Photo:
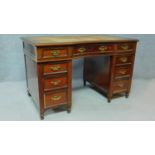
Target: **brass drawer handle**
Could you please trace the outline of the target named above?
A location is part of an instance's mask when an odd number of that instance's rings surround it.
[[[51,100],[55,101],[59,101],[62,97],[63,96],[58,96],[56,95],[52,97]]]
[[[54,50],[51,52],[52,56],[56,57],[60,56],[60,51],[58,50]]]
[[[126,50],[130,49],[129,48],[129,46],[127,45],[123,45],[122,44],[121,49]]]
[[[123,75],[126,74],[126,70],[120,70],[119,73]]]
[[[59,85],[61,82],[61,80],[56,80],[58,81],[51,81],[50,83],[55,86]]]
[[[79,47],[78,52],[83,53],[86,51],[86,48],[80,48]]]
[[[109,48],[106,46],[100,46],[99,49],[101,51],[105,51]]]
[[[53,71],[58,71],[62,68],[59,66],[52,66],[51,69]]]
[[[128,58],[126,57],[122,57],[121,56],[120,61],[124,63],[128,61]]]
[[[123,88],[124,86],[124,84],[123,83],[119,83],[118,85],[117,83],[117,86]]]

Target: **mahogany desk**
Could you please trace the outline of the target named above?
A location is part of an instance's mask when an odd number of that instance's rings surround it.
[[[133,39],[129,39],[117,37],[98,35],[86,35],[84,36],[72,36],[50,37],[38,37],[22,38],[23,42],[24,55],[25,59],[26,73],[26,78],[28,91],[28,95],[32,96],[33,100],[37,103],[40,110],[40,115],[42,120],[44,117],[44,113],[48,108],[54,109],[60,107],[64,107],[69,112],[71,111],[72,101],[72,60],[79,58],[84,58],[84,68],[83,77],[84,85],[86,85],[86,81],[93,85],[99,91],[107,96],[108,102],[110,102],[112,98],[115,94],[124,94],[127,98],[130,92],[133,72],[134,63],[137,41],[139,40]]]

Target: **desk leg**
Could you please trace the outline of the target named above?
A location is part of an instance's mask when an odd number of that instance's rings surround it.
[[[108,103],[112,103],[111,102],[113,95],[110,87],[109,90],[109,91],[107,95],[107,99]]]
[[[108,103],[111,103],[111,97],[108,97]]]
[[[68,64],[68,101],[67,112],[70,113],[71,112],[72,104],[72,61],[69,61]]]
[[[31,95],[28,89],[27,90],[27,94],[30,98],[31,96]]]
[[[43,120],[44,120],[44,112],[42,113],[40,113],[40,119]]]
[[[108,94],[107,93],[108,103],[112,102],[111,101],[113,96],[112,85],[113,87],[113,82],[115,67],[115,61],[116,61],[114,56],[110,56],[110,60],[109,73],[110,77],[109,75],[109,81],[110,79],[109,83]]]
[[[83,73],[83,85],[86,86],[86,71],[85,67],[86,63],[86,59],[84,58]]]
[[[83,85],[86,86],[86,81],[87,80],[83,79]]]
[[[129,96],[129,92],[128,92],[125,94],[126,98],[130,97]]]
[[[43,120],[44,118],[45,109],[44,108],[44,90],[43,86],[44,88],[43,83],[43,78],[42,77],[43,73],[43,69],[42,64],[37,64],[38,79],[38,83],[39,95],[38,93],[39,97],[39,101],[40,107],[39,105],[40,109],[40,119]]]

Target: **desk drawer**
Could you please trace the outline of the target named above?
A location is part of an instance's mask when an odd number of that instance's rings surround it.
[[[65,73],[67,72],[68,64],[69,63],[58,63],[56,64],[48,64],[44,65],[43,70],[43,74],[46,75],[52,74]]]
[[[131,67],[130,66],[128,67],[117,67],[115,68],[114,77],[115,80],[118,80],[126,78],[131,78]]]
[[[113,84],[113,88],[112,91],[113,89],[113,94],[124,92],[128,91],[130,82],[129,80],[124,80],[122,81],[114,82]]]
[[[76,46],[74,47],[73,48],[73,55],[76,56],[86,55],[87,53],[91,52],[91,47],[89,46]]]
[[[49,48],[51,47],[45,47],[47,48],[42,48],[41,51],[41,59],[47,59],[51,58],[49,59],[54,58],[52,59],[57,58],[63,58],[68,57],[68,51],[67,47],[53,47]]]
[[[61,88],[67,87],[67,77],[54,77],[52,78],[44,79],[44,90],[47,91],[52,89]]]
[[[100,52],[98,53],[110,52],[114,51],[114,47],[115,48],[113,43],[113,45],[109,44],[108,45],[106,44],[98,44],[98,46],[97,44],[93,50],[93,52]]]
[[[122,51],[120,52],[127,51],[134,51],[135,45],[135,43],[120,43],[122,44],[118,44],[117,47],[117,51]]]
[[[117,66],[127,64],[132,64],[133,62],[133,60],[134,56],[132,55],[120,55],[122,56],[117,56],[116,59],[116,65],[119,65]]]
[[[67,92],[68,91],[64,90],[60,92],[53,92],[44,94],[44,104],[45,108],[48,108],[56,106],[61,105],[67,104]]]

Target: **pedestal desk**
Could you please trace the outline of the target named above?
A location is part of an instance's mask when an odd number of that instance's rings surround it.
[[[43,120],[45,111],[50,108],[54,109],[62,107],[66,109],[69,113],[71,111],[72,103],[72,60],[79,58],[84,58],[84,66],[83,77],[84,85],[86,85],[86,81],[88,82],[95,88],[107,97],[109,103],[115,94],[120,94],[128,97],[130,92],[133,72],[137,41],[139,40],[134,39],[130,39],[110,36],[100,35],[84,35],[80,36],[72,36],[50,37],[34,37],[22,38],[23,42],[24,56],[25,60],[26,74],[27,87],[28,95],[37,103],[40,110],[40,116]]]

